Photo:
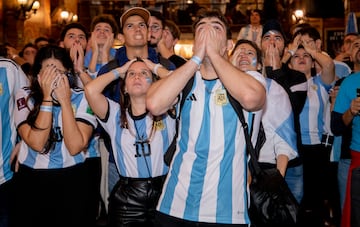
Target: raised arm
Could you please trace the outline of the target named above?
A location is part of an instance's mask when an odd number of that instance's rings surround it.
[[[59,81],[57,87],[54,91],[58,101],[60,103],[62,112],[62,128],[64,140],[65,145],[71,155],[75,155],[87,148],[89,140],[93,132],[93,126],[76,120],[73,109],[71,101],[71,91],[67,77],[64,74]]]
[[[91,82],[92,78],[87,74],[85,69],[84,68],[84,51],[81,45],[80,44],[76,44],[70,48],[70,55],[72,58],[74,65],[75,72],[76,72],[80,79],[84,87],[90,80]]]
[[[174,71],[168,76],[152,84],[147,93],[147,97],[146,104],[149,111],[155,116],[160,115],[166,112],[174,103],[176,99],[186,84],[194,74],[197,70],[199,66],[193,61],[189,61],[182,66]]]
[[[18,128],[18,132],[20,136],[24,141],[30,147],[35,151],[42,152],[45,145],[49,137],[50,132],[52,124],[52,104],[53,106],[51,95],[53,82],[56,76],[56,66],[49,65],[38,73],[38,78],[39,84],[43,92],[43,99],[41,105],[40,110],[35,120],[34,125],[37,127],[33,127],[25,121],[24,121],[28,115],[30,111],[28,108],[24,108],[24,106],[18,106],[15,110],[15,121],[19,124]],[[16,100],[26,100],[27,97],[19,90],[16,96]],[[18,101],[18,105],[20,102]]]
[[[244,72],[241,71],[231,64],[227,57],[227,52],[225,51],[232,49],[232,43],[229,39],[227,42],[227,49],[224,50],[221,44],[223,38],[220,35],[215,29],[214,27],[208,26],[208,37],[206,43],[206,54],[215,70],[217,75],[231,95],[248,111],[255,111],[261,109],[265,102],[266,97],[265,88],[258,80]]]
[[[102,65],[104,65],[110,61],[110,52],[113,44],[114,38],[114,33],[108,34],[104,34],[106,37],[107,35],[106,40],[104,44],[103,45],[99,45],[97,41],[96,34],[96,32],[92,32],[91,38],[90,41],[92,52],[91,58],[90,61],[88,68],[91,74],[92,73],[97,73],[97,65],[99,61]]]
[[[239,70],[230,63],[230,62],[219,55],[215,56],[212,56],[211,59],[213,65],[220,79],[226,88],[233,97],[238,101],[239,101],[244,108],[249,111],[256,111],[262,108],[265,102],[265,89],[264,85],[254,78],[248,74]]]
[[[327,55],[323,53],[316,50],[311,44],[306,42],[301,42],[304,47],[305,51],[309,53],[316,62],[320,65],[321,69],[321,77],[322,81],[326,84],[331,84],[335,79],[335,66],[333,60]]]
[[[287,63],[292,56],[298,48],[299,44],[300,44],[301,34],[298,34],[293,40],[293,41],[288,44],[285,50],[281,61],[282,61],[283,64],[287,64]]]
[[[95,73],[97,71],[96,68],[97,63],[99,54],[99,48],[97,43],[95,31],[94,33],[93,31],[91,37],[89,41],[91,45],[91,56],[90,61],[88,66],[88,70],[92,73]]]
[[[168,76],[171,72],[159,63],[156,64],[151,61],[152,60],[147,59],[143,59],[143,60],[147,66],[152,72],[152,73],[156,75],[160,78],[164,78]]]
[[[204,57],[205,51],[205,34],[201,33],[195,37],[193,50],[196,60],[191,60],[187,62],[182,66],[174,71],[168,76],[152,84],[147,93],[147,97],[146,104],[149,111],[154,115],[159,115],[165,113],[169,109],[170,109],[186,84],[199,68],[200,63]]]
[[[86,85],[84,89],[86,97],[92,110],[100,119],[104,119],[108,110],[108,103],[106,98],[102,93],[105,87],[113,81],[119,78],[125,79],[124,78],[127,70],[130,65],[134,60],[130,60],[132,61],[129,61],[124,65],[102,75],[93,80]]]

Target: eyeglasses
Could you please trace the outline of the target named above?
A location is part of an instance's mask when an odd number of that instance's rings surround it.
[[[152,74],[150,71],[146,70],[142,70],[139,72],[131,71],[129,70],[126,75],[129,78],[135,78],[135,76],[139,76],[141,78],[151,78]]]
[[[157,32],[161,29],[163,28],[159,25],[155,24],[150,26],[149,25],[149,30],[152,32]]]

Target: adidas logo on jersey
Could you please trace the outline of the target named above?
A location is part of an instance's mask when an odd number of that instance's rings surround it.
[[[192,101],[197,101],[196,97],[194,93],[193,93],[186,99]]]

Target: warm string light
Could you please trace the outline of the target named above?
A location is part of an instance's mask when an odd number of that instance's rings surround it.
[[[18,0],[18,3],[21,5],[25,5],[27,2],[27,0]]]
[[[60,15],[61,19],[63,20],[67,20],[69,17],[69,12],[65,10],[61,12]]]
[[[39,1],[35,1],[33,4],[32,9],[36,11],[37,10],[40,8],[40,2]]]
[[[292,15],[292,19],[294,23],[302,23],[305,19],[305,14],[303,10],[299,9],[298,9],[294,11]]]
[[[59,24],[62,25],[66,24],[70,22],[77,22],[78,20],[78,15],[68,11],[65,9],[63,9],[60,13],[60,19]]]

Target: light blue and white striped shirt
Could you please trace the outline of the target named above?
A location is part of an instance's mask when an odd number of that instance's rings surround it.
[[[175,119],[165,114],[159,119],[153,120],[154,117],[149,113],[139,116],[131,116],[127,110],[128,129],[120,127],[120,117],[121,113],[119,104],[109,99],[108,100],[109,104],[108,117],[104,120],[99,119],[100,123],[111,138],[111,144],[116,164],[121,176],[135,178],[145,178],[161,176],[167,174],[168,168],[164,162],[164,154],[175,136]],[[140,141],[145,141],[147,140],[150,142],[140,143]]]
[[[160,212],[182,219],[199,222],[234,224],[249,224],[248,210],[247,169],[248,158],[246,152],[246,145],[242,127],[238,117],[227,98],[226,92],[220,80],[203,80],[199,70],[195,75],[193,87],[187,96],[181,111],[179,134],[177,146],[163,190],[157,208]],[[245,119],[248,123],[253,136],[252,143],[256,141],[260,122],[261,114],[254,115],[243,110]],[[261,75],[256,78],[265,84],[264,79]]]
[[[63,138],[60,142],[55,142],[54,148],[46,154],[42,154],[33,150],[22,140],[20,150],[18,157],[19,162],[31,168],[38,169],[47,169],[64,168],[76,165],[85,161],[85,153],[88,151],[81,152],[74,156],[71,155],[66,147]],[[95,129],[97,125],[96,119],[88,104],[83,91],[71,89],[72,93],[71,98],[71,102],[76,120],[90,125]],[[26,120],[30,110],[27,108],[20,108],[19,103],[23,103],[29,95],[30,90],[26,89],[20,89],[16,96],[18,107],[15,112],[15,122],[17,127]],[[63,132],[62,125],[62,115],[61,106],[53,105],[53,122],[52,127],[54,130],[56,135],[60,138]],[[29,99],[28,104],[30,109],[34,107]],[[93,149],[93,147],[89,147],[89,149]]]
[[[266,140],[260,151],[259,162],[276,164],[277,156],[281,154],[289,157],[289,160],[294,159],[298,154],[297,152],[296,135],[294,128],[294,118],[290,101],[288,95],[281,85],[272,79],[266,78],[267,86],[267,94],[266,103],[263,109],[262,122],[266,136]]]
[[[16,140],[17,132],[15,126],[14,119],[15,99],[16,92],[22,87],[27,85],[28,81],[25,74],[17,64],[11,60],[4,58],[0,57],[0,121],[1,125],[0,136],[0,145],[1,143],[0,152],[0,185],[11,179],[13,175],[13,173],[10,168],[10,156],[15,144]]]
[[[307,98],[305,104],[301,113],[300,114],[300,122],[301,136],[302,144],[307,145],[313,145],[321,143],[322,134],[324,134],[327,105],[329,98],[329,91],[333,85],[327,85],[322,82],[319,73],[317,75],[308,79],[307,83],[308,87],[307,94]]]

